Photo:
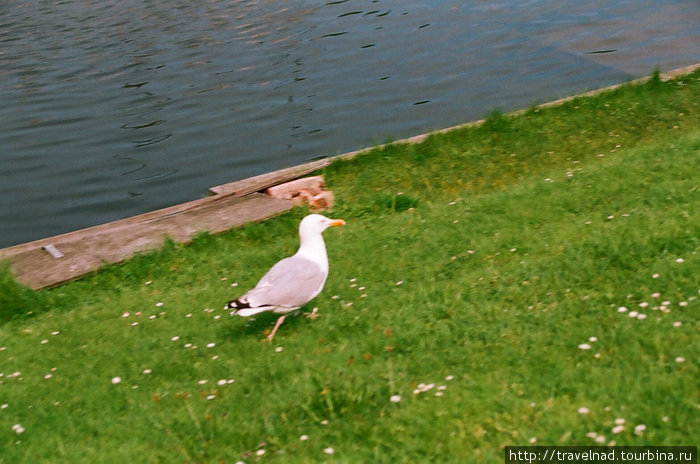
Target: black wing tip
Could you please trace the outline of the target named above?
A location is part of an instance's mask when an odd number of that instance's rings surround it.
[[[250,307],[249,303],[239,298],[240,299],[235,299],[230,301],[226,304],[225,309],[234,309],[238,310],[248,308]]]

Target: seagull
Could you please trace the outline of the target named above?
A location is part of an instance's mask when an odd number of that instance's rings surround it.
[[[299,227],[300,246],[295,255],[283,259],[275,264],[260,280],[254,288],[243,295],[227,303],[225,309],[233,309],[230,315],[249,316],[268,311],[281,315],[277,320],[272,331],[266,339],[271,342],[279,327],[284,321],[287,313],[294,311],[313,299],[322,291],[329,272],[329,264],[324,240],[322,234],[328,227],[346,225],[343,219],[331,219],[319,214],[310,214],[302,220]]]

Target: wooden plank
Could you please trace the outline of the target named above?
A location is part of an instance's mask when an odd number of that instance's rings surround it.
[[[288,168],[233,182],[210,188],[210,192],[217,195],[225,195],[242,196],[247,194],[264,190],[272,186],[290,181],[326,167],[332,163],[332,159],[328,158],[324,158]]]
[[[246,223],[263,220],[279,214],[294,207],[293,201],[281,200],[257,193],[241,197],[227,197],[215,202],[200,201],[186,209],[164,215],[154,215],[156,212],[54,237],[0,250],[0,260],[8,259],[17,279],[35,289],[55,286],[94,271],[107,263],[121,262],[139,252],[155,249],[161,246],[167,236],[178,242],[188,243],[199,232],[219,233]],[[44,249],[51,244],[64,256],[57,258]]]
[[[219,233],[246,223],[263,220],[293,208],[296,202],[271,197],[257,192],[286,181],[292,180],[329,165],[330,159],[321,159],[297,166],[239,181],[210,189],[215,195],[147,213],[48,238],[14,246],[0,250],[0,260],[8,260],[17,279],[35,289],[55,286],[98,269],[105,264],[124,261],[135,253],[155,249],[161,246],[166,236],[177,242],[188,243],[197,232]]]
[[[314,195],[321,193],[325,185],[324,177],[322,175],[305,177],[267,188],[266,193],[272,197],[286,199],[291,199],[299,195],[300,191],[306,191]]]

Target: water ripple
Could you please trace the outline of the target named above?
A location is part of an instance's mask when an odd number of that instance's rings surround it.
[[[300,163],[312,158],[360,148],[391,138],[398,138],[482,117],[494,107],[511,109],[650,73],[656,66],[667,69],[694,63],[700,54],[700,4],[695,0],[602,2],[591,0],[565,2],[553,9],[550,0],[480,2],[381,0],[342,0],[319,2],[228,1],[224,2],[111,1],[53,2],[3,2],[0,26],[0,121],[0,247],[128,216],[200,197],[208,187]]]

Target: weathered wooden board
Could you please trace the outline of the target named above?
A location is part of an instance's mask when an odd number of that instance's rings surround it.
[[[230,183],[210,188],[209,191],[214,194],[221,195],[243,196],[253,192],[259,192],[275,185],[281,184],[321,169],[331,164],[332,160],[328,158],[324,158],[300,165],[291,167]]]
[[[212,197],[74,232],[0,250],[0,260],[8,259],[12,269],[19,281],[35,289],[54,286],[79,277],[95,270],[107,263],[121,262],[138,252],[155,249],[161,246],[167,236],[178,242],[188,243],[199,232],[219,233],[250,222],[263,220],[291,209],[295,205],[292,201],[277,199],[257,192],[243,197]],[[45,247],[64,255],[58,258],[53,256]]]

